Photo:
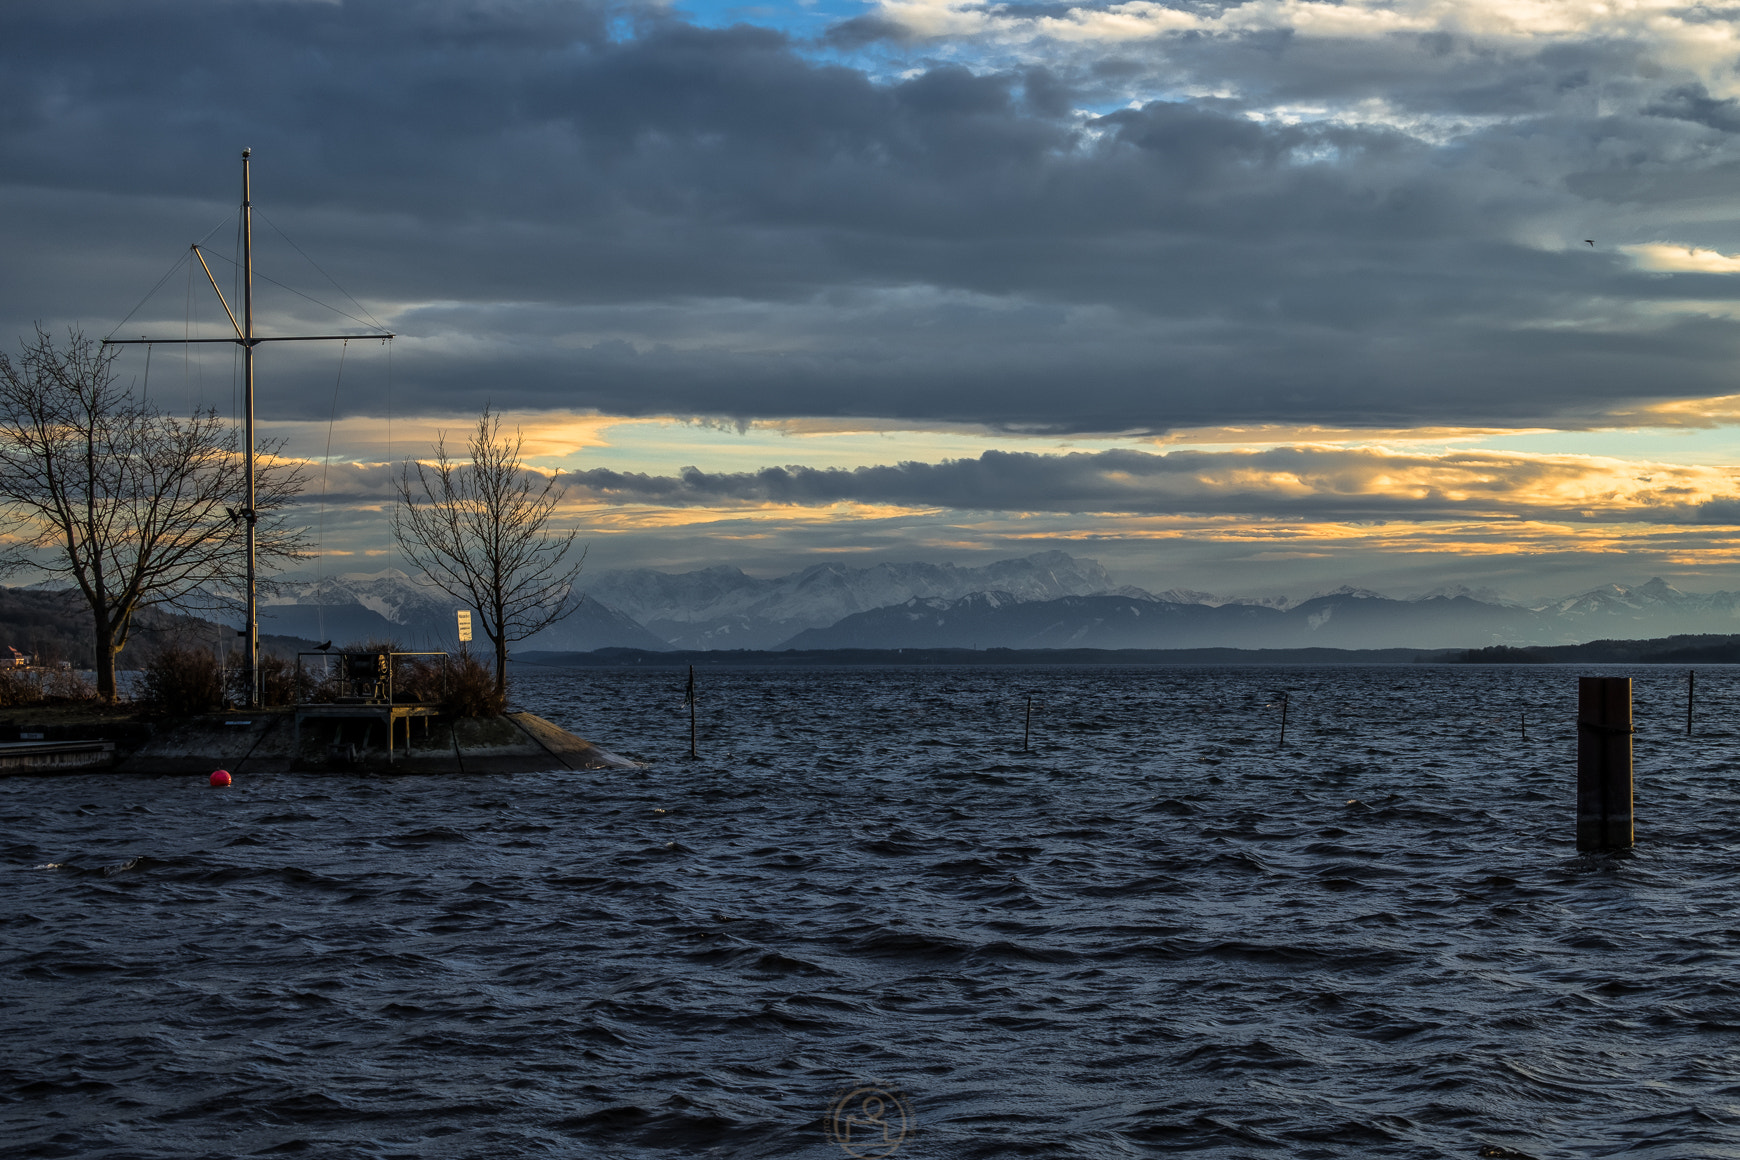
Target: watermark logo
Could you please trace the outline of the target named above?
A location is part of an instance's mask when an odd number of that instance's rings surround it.
[[[853,1088],[838,1096],[831,1105],[826,1124],[829,1139],[840,1146],[848,1155],[864,1160],[891,1156],[912,1133],[915,1127],[915,1120],[909,1103],[899,1091],[889,1087],[865,1085]]]

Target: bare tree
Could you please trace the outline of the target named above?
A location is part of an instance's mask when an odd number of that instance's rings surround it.
[[[0,350],[0,508],[15,520],[0,560],[10,571],[29,567],[72,582],[90,605],[98,695],[115,699],[115,659],[129,638],[136,613],[149,606],[208,607],[235,589],[244,570],[244,528],[233,513],[245,505],[244,465],[233,426],[209,409],[181,419],[156,408],[117,383],[113,367],[116,354],[71,330],[63,347],[39,327],[16,362]],[[286,526],[285,510],[304,485],[300,467],[276,458],[277,444],[260,448],[256,499],[261,559],[269,566],[301,557],[302,534]]]
[[[478,610],[484,634],[494,646],[497,693],[505,692],[507,646],[567,617],[578,606],[567,601],[585,558],[563,567],[577,531],[550,532],[547,525],[564,494],[555,475],[541,479],[522,465],[523,437],[517,429],[510,438],[501,432],[501,418],[486,405],[468,442],[469,464],[449,457],[443,432],[439,433],[433,464],[407,462],[400,474],[393,532],[408,561],[444,592]]]

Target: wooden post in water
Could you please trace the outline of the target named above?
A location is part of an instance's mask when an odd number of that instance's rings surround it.
[[[690,728],[690,758],[697,758],[696,741],[696,695],[694,667],[691,663],[689,667],[686,697],[689,706]]]
[[[1634,844],[1633,795],[1632,691],[1630,678],[1580,677],[1577,761],[1578,773],[1576,843],[1580,852],[1628,848]]]
[[[1282,691],[1280,695],[1282,710],[1278,748],[1284,748],[1287,719],[1290,698],[1288,693]]]
[[[1521,740],[1527,741],[1527,729],[1526,708],[1521,711],[1520,719],[1521,725]]]
[[[1026,713],[1023,744],[1023,753],[1030,752],[1029,746],[1031,726],[1032,704],[1032,695],[1030,692],[1026,698]]]
[[[1688,670],[1687,684],[1686,733],[1688,737],[1692,736],[1693,730],[1693,712],[1695,689],[1695,670]]]

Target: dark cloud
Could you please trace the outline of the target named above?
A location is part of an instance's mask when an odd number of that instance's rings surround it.
[[[1740,103],[1732,99],[1713,99],[1702,84],[1694,83],[1672,88],[1659,100],[1644,110],[1648,115],[1694,122],[1724,133],[1740,132]]]
[[[0,242],[9,248],[0,327],[76,319],[105,333],[189,241],[228,213],[239,146],[255,147],[258,204],[357,294],[394,315],[401,405],[463,411],[485,392],[500,406],[736,416],[882,416],[1054,431],[1146,431],[1224,421],[1583,424],[1621,401],[1732,391],[1737,330],[1720,314],[1663,310],[1672,299],[1733,300],[1727,279],[1648,276],[1579,242],[1623,217],[1639,241],[1666,235],[1690,190],[1731,182],[1725,104],[1679,77],[1626,72],[1594,97],[1590,77],[1637,54],[1608,42],[1499,53],[1446,33],[1346,43],[1252,36],[1134,46],[1111,68],[1105,52],[970,69],[948,62],[889,77],[827,59],[769,28],[696,28],[658,10],[532,0],[349,0],[342,4],[192,0],[30,0],[10,5],[0,59]],[[1378,96],[1399,112],[1388,121],[1258,119],[1255,101]],[[323,355],[284,356],[266,416],[323,414]],[[145,327],[186,327],[180,290],[140,316]],[[305,303],[279,298],[274,322],[317,323]],[[862,21],[834,31],[837,46],[889,35]],[[324,283],[279,247],[297,286],[325,292]],[[1212,81],[1235,96],[1186,97],[1185,85]],[[1119,108],[1164,79],[1170,96]],[[1694,241],[1740,248],[1712,226]],[[346,412],[379,406],[360,393],[341,400]]]

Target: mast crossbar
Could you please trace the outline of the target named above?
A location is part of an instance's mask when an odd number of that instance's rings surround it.
[[[238,345],[256,345],[267,342],[284,341],[315,341],[376,339],[383,340],[397,338],[396,332],[344,335],[278,336],[257,336],[249,342],[239,338],[146,338],[123,340],[105,339],[101,345],[138,345],[204,343],[224,343]]]

